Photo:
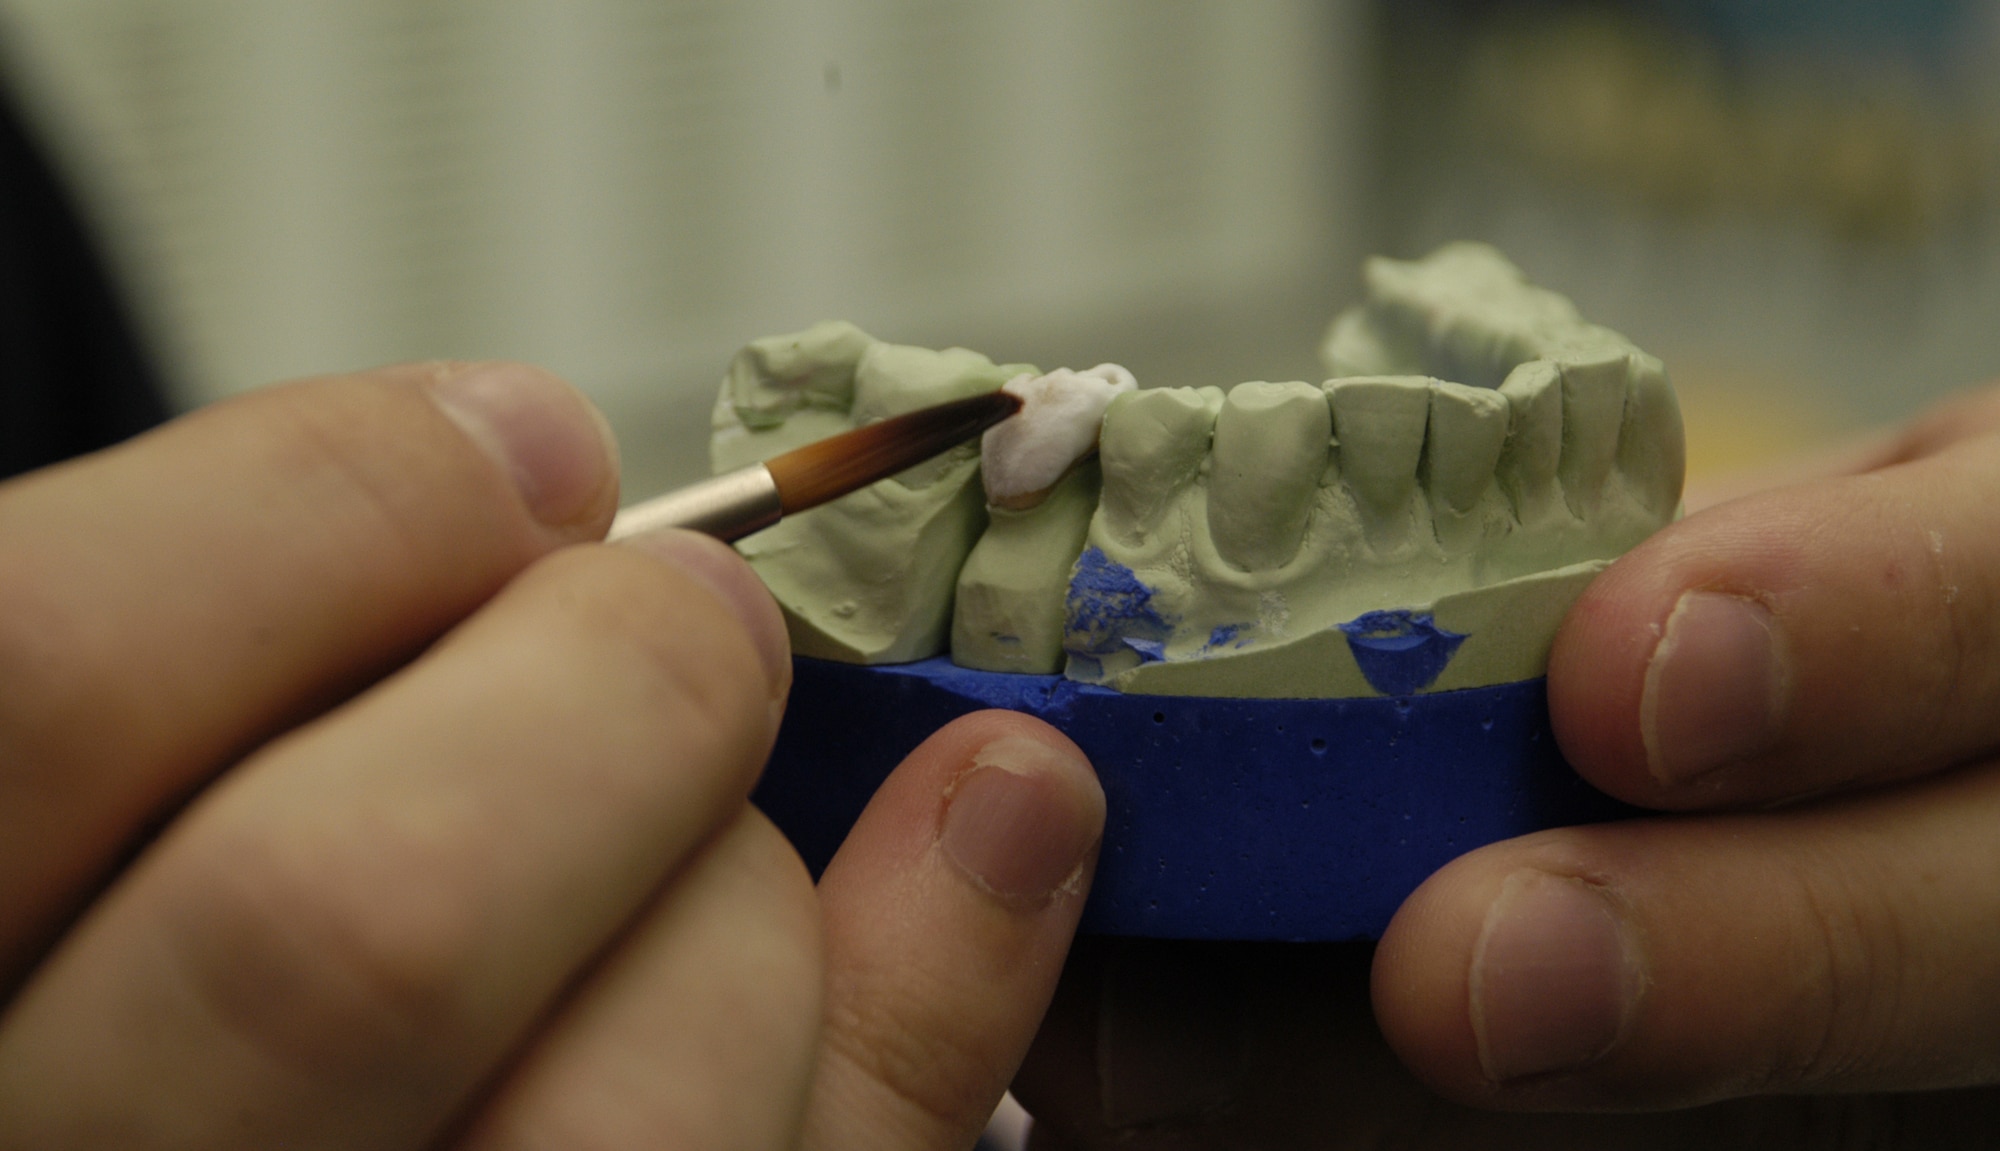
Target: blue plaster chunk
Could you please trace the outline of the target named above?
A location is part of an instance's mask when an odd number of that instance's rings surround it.
[[[1126,647],[1139,655],[1143,662],[1161,662],[1165,660],[1165,641],[1133,638],[1126,638],[1123,642]]]
[[[1437,627],[1432,616],[1399,610],[1370,612],[1337,627],[1346,636],[1357,665],[1371,686],[1386,696],[1408,696],[1416,694],[1437,680],[1467,637]]]
[[[1218,649],[1237,643],[1242,625],[1221,625],[1213,629],[1206,646],[1210,649]]]
[[[1065,650],[1077,655],[1103,655],[1126,647],[1154,660],[1164,658],[1164,643],[1172,636],[1173,626],[1153,605],[1154,589],[1139,579],[1133,570],[1108,558],[1100,548],[1088,547],[1080,556],[1073,571],[1066,599]]]

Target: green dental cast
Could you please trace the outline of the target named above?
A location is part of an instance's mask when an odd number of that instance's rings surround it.
[[[949,650],[957,663],[988,670],[1051,673],[1146,694],[1328,698],[1377,694],[1341,626],[1384,611],[1448,633],[1454,646],[1427,692],[1540,676],[1556,625],[1593,574],[1677,514],[1684,447],[1677,405],[1661,365],[1612,331],[1584,322],[1565,298],[1532,286],[1492,248],[1456,244],[1418,262],[1370,261],[1367,302],[1335,322],[1321,351],[1334,380],[1132,392],[1113,401],[1102,422],[1100,459],[1079,464],[1037,508],[987,514],[969,448],[747,539],[742,549],[784,606],[798,653],[862,663],[907,662]],[[735,361],[717,408],[716,467],[737,466],[870,419],[996,387],[1029,367],[999,365],[959,348],[940,353],[876,343],[849,325],[826,325],[752,345]]]

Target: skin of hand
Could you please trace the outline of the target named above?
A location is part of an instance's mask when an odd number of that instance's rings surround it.
[[[212,407],[114,449],[0,485],[0,1148],[926,1148],[970,1145],[1016,1068],[1053,991],[1096,858],[1104,798],[1084,757],[1052,728],[1006,712],[966,716],[916,749],[879,792],[816,889],[782,836],[746,802],[781,716],[791,666],[781,617],[753,574],[726,546],[683,532],[601,545],[617,500],[616,456],[606,425],[577,391],[536,368],[433,363],[283,385]]]
[[[1552,715],[1566,757],[1598,788],[1667,816],[1536,834],[1473,851],[1443,868],[1407,900],[1376,947],[1095,942],[1079,947],[1015,1090],[1037,1121],[1035,1148],[1490,1147],[1986,1148],[2000,1128],[2000,654],[2000,388],[1957,398],[1820,471],[1698,510],[1619,560],[1583,595],[1556,641],[1549,674]]]

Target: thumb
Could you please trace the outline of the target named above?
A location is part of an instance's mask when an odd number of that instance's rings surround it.
[[[1709,815],[1555,830],[1482,848],[1441,868],[1398,911],[1376,951],[1372,992],[1378,1020],[1390,1044],[1417,1075],[1451,1098],[1481,1106],[1538,1110],[1636,1110],[1686,1107],[1729,1097],[1777,1092],[1913,1091],[1991,1084],[2000,1078],[2000,982],[1993,979],[1994,924],[2000,921],[2000,854],[1990,831],[2000,810],[2000,765],[1985,765],[1862,796],[1763,813]]]
[[[1054,992],[1094,869],[1105,816],[1104,794],[1081,751],[1047,724],[1009,712],[981,712],[952,723],[915,750],[881,787],[821,879],[828,967],[826,1024],[802,1144],[808,1148],[913,1151],[972,1146],[1026,1053]]]

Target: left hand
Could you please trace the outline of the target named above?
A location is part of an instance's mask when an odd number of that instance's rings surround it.
[[[1700,510],[1623,557],[1583,595],[1558,638],[1550,667],[1551,712],[1566,756],[1595,785],[1631,802],[1686,815],[1540,833],[1479,849],[1444,867],[1407,900],[1376,948],[1104,943],[1080,949],[1017,1088],[1046,1148],[1335,1146],[1486,1147],[1988,1147],[2000,1123],[2000,773],[2000,459],[2000,388],[1960,397],[1823,475]]]

